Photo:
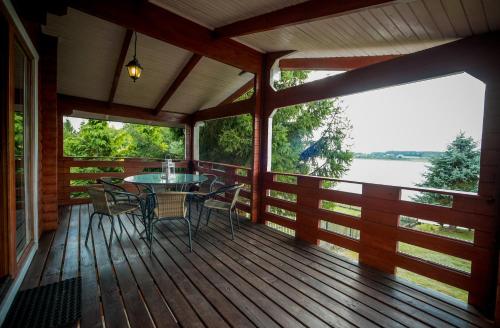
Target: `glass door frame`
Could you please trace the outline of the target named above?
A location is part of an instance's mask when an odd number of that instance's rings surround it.
[[[7,207],[2,209],[1,215],[6,214],[6,218],[0,218],[8,222],[2,222],[2,227],[6,227],[7,233],[0,238],[2,253],[8,258],[2,258],[2,266],[14,280],[13,288],[18,287],[15,280],[22,280],[38,246],[38,107],[38,54],[11,3],[7,0],[1,0],[0,5],[0,13],[7,22],[8,28],[7,45],[1,45],[1,49],[8,48],[8,66],[0,71],[7,76],[7,89],[0,92],[5,92],[6,98],[0,106],[2,118],[1,131],[2,139],[6,136],[6,151],[2,151],[2,173],[6,173],[7,178],[3,179],[2,188],[3,198],[0,207]],[[15,48],[16,43],[21,47],[30,66],[25,74],[27,80],[25,94],[30,94],[26,97],[29,103],[26,117],[24,143],[26,156],[24,165],[25,175],[25,198],[26,216],[29,220],[31,240],[27,244],[21,254],[17,257],[16,250],[16,197],[15,182],[14,125],[15,96],[14,63]],[[7,41],[2,37],[2,42]]]

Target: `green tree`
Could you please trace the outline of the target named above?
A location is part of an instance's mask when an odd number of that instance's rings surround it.
[[[468,137],[461,131],[457,136],[447,147],[447,149],[441,156],[431,159],[430,164],[427,168],[427,172],[423,174],[425,181],[417,186],[424,187],[471,192],[478,192],[478,186],[480,167],[480,152],[477,144],[472,137]],[[449,196],[433,193],[425,193],[415,197],[415,201],[446,206],[451,206],[451,199]]]
[[[89,119],[88,121],[81,124],[79,132],[71,136],[71,131],[65,123],[64,129],[66,132],[69,139],[64,141],[66,144],[65,151],[67,151],[67,155],[83,157],[109,157],[113,155],[113,141],[116,133],[111,127],[110,129],[108,122],[99,120]]]
[[[339,100],[333,99],[292,106],[278,110],[273,117],[272,164],[273,171],[321,175],[325,176],[340,177],[348,168],[352,159],[352,154],[348,143],[351,124],[345,116]],[[206,160],[243,165],[250,165],[252,158],[252,118],[249,114],[240,116],[206,122],[200,133],[200,158]],[[281,80],[274,82],[274,87],[279,90],[304,83],[308,75],[307,71],[289,71],[281,73]]]
[[[178,159],[184,158],[184,146],[182,129],[176,129],[136,124],[125,124],[123,128],[118,132],[114,144],[114,150],[115,156],[122,157],[157,158],[163,158],[168,157]]]

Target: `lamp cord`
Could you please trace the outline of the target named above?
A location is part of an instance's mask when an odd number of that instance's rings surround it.
[[[137,41],[137,33],[138,32],[134,31],[135,36],[134,49],[134,59],[136,59],[136,55]]]

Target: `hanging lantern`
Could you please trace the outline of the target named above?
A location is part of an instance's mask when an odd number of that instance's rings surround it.
[[[134,82],[138,79],[140,78],[142,70],[143,69],[136,57],[137,39],[137,32],[135,32],[134,52],[134,56],[132,60],[126,65],[128,71],[128,75],[131,77]]]

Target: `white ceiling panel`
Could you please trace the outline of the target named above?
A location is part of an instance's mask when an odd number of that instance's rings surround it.
[[[138,33],[137,57],[143,69],[140,79],[135,82],[129,77],[124,66],[119,82],[115,98],[116,103],[149,108],[155,108],[162,97],[192,55],[190,52],[144,35]],[[133,36],[126,58],[126,63],[133,58],[134,46],[134,38]]]
[[[58,50],[57,72],[58,84],[58,93],[104,101],[108,99],[115,68],[125,33],[125,29],[97,18],[69,8],[68,14],[63,16],[48,15],[47,24],[43,29],[44,33],[59,37]]]
[[[276,10],[306,1],[307,0],[213,0],[151,0],[150,2],[175,13],[198,23],[199,24],[212,29],[244,19],[252,17]]]
[[[191,113],[200,109],[212,107],[217,105],[252,78],[252,74],[247,73],[240,75],[241,70],[205,57],[198,63],[165,106],[164,110],[187,113]]]

